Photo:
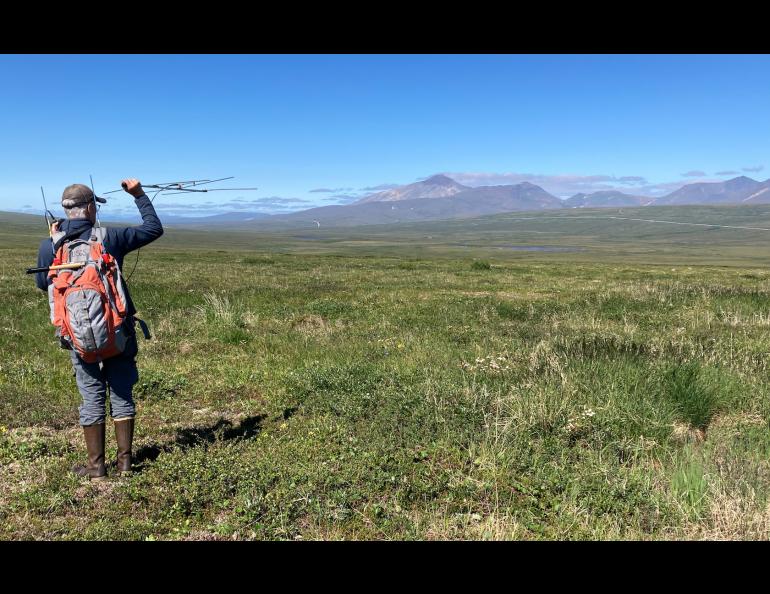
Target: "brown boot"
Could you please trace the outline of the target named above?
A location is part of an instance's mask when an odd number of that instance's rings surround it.
[[[117,444],[117,471],[120,473],[130,473],[132,469],[132,445],[134,429],[134,418],[126,418],[124,419],[114,420],[115,433]]]
[[[101,423],[83,427],[88,455],[88,461],[86,465],[78,465],[73,468],[73,472],[82,477],[88,477],[92,479],[102,479],[106,477],[105,460],[105,424]]]

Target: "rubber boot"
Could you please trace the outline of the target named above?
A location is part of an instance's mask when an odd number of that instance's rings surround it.
[[[86,465],[78,465],[73,468],[73,472],[82,477],[88,477],[92,479],[102,479],[106,477],[105,458],[105,423],[100,423],[83,427],[88,456],[88,461]]]
[[[114,420],[115,433],[117,444],[117,458],[116,465],[118,473],[130,473],[132,470],[132,445],[134,430],[134,418],[126,418]]]

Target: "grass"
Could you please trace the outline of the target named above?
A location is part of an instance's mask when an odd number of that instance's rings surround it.
[[[672,478],[672,493],[679,501],[684,513],[696,521],[702,520],[706,507],[709,490],[709,484],[705,475],[704,463],[694,455],[690,446],[684,449],[676,463]]]
[[[491,269],[491,265],[488,261],[480,260],[476,260],[472,263],[471,268],[473,270],[478,270],[482,271]]]
[[[711,422],[721,408],[722,394],[712,378],[705,377],[699,365],[694,361],[673,367],[665,373],[664,387],[667,397],[675,403],[677,414],[681,420],[695,429],[705,432]]]
[[[770,276],[757,263],[756,246],[736,244],[737,235],[687,235],[688,246],[673,266],[664,241],[686,236],[648,236],[613,248],[631,257],[606,258],[591,252],[524,252],[455,248],[460,233],[483,235],[474,225],[442,224],[448,235],[412,253],[396,244],[351,248],[358,231],[331,231],[323,242],[293,242],[289,236],[239,235],[228,247],[172,229],[154,246],[145,249],[131,284],[132,296],[155,336],[140,343],[134,475],[91,484],[67,472],[86,455],[77,417],[78,398],[67,355],[55,345],[45,297],[21,271],[33,261],[40,230],[17,220],[0,224],[0,539],[194,539],[766,539],[770,533],[770,389],[768,383]],[[490,243],[504,221],[487,220]],[[724,247],[733,265],[708,256]],[[108,426],[108,457],[116,455],[113,429]],[[695,253],[698,242],[710,243],[707,253]]]

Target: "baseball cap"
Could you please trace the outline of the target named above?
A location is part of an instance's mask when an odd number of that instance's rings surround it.
[[[83,184],[72,184],[64,189],[62,196],[61,203],[62,207],[67,208],[72,208],[78,206],[85,205],[94,200],[94,195],[91,188]],[[102,203],[106,203],[106,198],[96,196],[96,201]]]

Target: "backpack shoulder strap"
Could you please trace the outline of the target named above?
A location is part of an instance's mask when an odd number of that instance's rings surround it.
[[[95,237],[97,242],[104,244],[106,237],[106,228],[99,226],[101,227],[93,227],[91,231],[91,238]]]
[[[67,233],[62,231],[53,234],[52,239],[52,247],[55,254],[61,246],[70,241],[74,240],[80,236],[81,232],[71,232]]]
[[[66,236],[66,232],[62,231],[58,231],[51,235],[52,246],[52,250],[54,255],[58,249],[61,245]]]
[[[93,243],[97,243],[101,245],[102,251],[105,253],[110,253],[105,242],[107,235],[107,228],[101,227],[93,227],[91,230],[91,234],[89,237],[89,241]]]

